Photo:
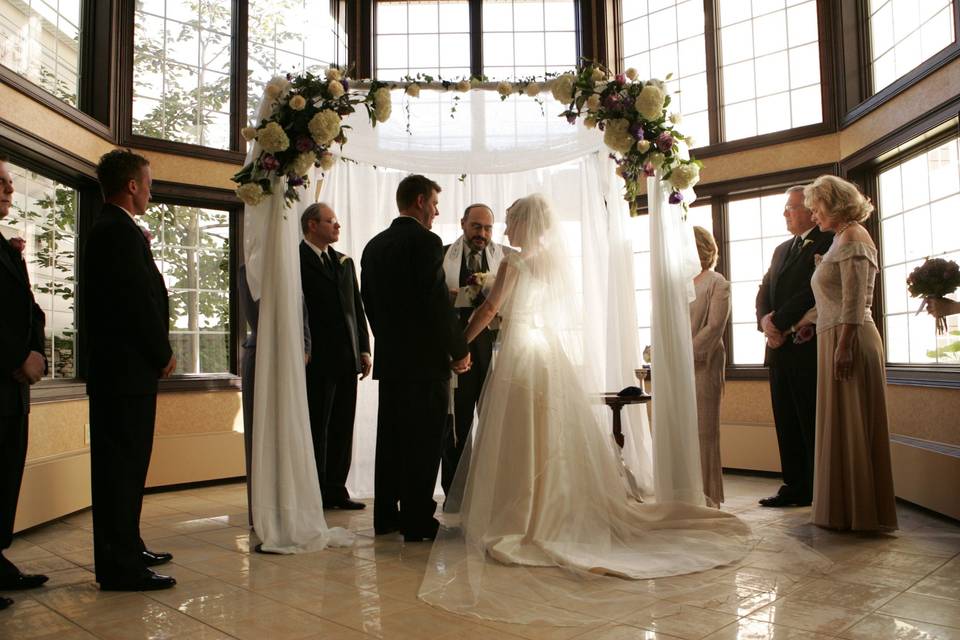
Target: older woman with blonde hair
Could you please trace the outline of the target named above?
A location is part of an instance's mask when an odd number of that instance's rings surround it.
[[[898,528],[892,477],[885,395],[885,360],[882,342],[873,320],[871,308],[878,263],[876,246],[862,223],[869,218],[874,206],[852,183],[826,174],[804,189],[805,202],[821,230],[834,232],[834,241],[818,265],[811,282],[817,308],[818,375],[812,523],[831,529],[866,531],[888,531]]]
[[[724,383],[724,372],[726,356],[723,336],[731,311],[730,284],[724,277],[713,270],[718,258],[717,243],[709,231],[702,227],[694,226],[694,233],[702,270],[694,279],[696,298],[690,305],[691,325],[693,336],[694,364],[696,385],[701,466],[703,479],[704,493],[710,506],[718,507],[724,501],[719,435],[719,412]]]

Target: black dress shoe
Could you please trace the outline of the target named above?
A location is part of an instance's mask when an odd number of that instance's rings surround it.
[[[351,499],[344,499],[344,500],[324,502],[324,508],[330,509],[353,510],[361,510],[366,508],[366,504],[350,500]]]
[[[149,574],[138,578],[113,581],[100,581],[100,587],[101,591],[145,591],[160,590],[170,588],[176,585],[175,578],[150,572]]]
[[[433,518],[432,521],[426,528],[403,532],[403,537],[405,542],[410,542],[433,541],[436,537],[439,527],[439,522]]]
[[[171,561],[174,558],[172,554],[165,552],[153,552],[145,549],[142,553],[142,557],[144,562],[148,567],[161,565]]]
[[[809,506],[812,502],[808,499],[800,499],[781,494],[778,495],[760,499],[759,504],[764,507],[771,507],[776,508],[794,506]]]
[[[14,602],[12,599],[4,597],[0,597],[0,610],[3,610],[11,606]]]
[[[48,581],[48,576],[39,574],[32,575],[30,574],[18,574],[16,577],[0,580],[0,591],[7,591],[33,589],[39,587]]]

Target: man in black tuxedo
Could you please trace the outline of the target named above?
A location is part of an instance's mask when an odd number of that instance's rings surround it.
[[[340,225],[333,210],[327,204],[315,203],[305,209],[300,219],[304,238],[300,245],[301,281],[312,341],[312,352],[306,368],[307,395],[314,449],[324,508],[363,509],[366,505],[351,500],[345,485],[351,462],[358,376],[365,379],[371,370],[369,334],[354,263],[350,258],[334,250],[331,245],[339,240]]]
[[[148,160],[128,150],[116,150],[104,155],[96,169],[105,203],[86,240],[80,284],[84,292],[83,305],[88,350],[87,391],[89,398],[91,471],[96,579],[102,590],[142,591],[173,587],[175,579],[152,572],[148,567],[170,561],[171,554],[148,552],[138,532],[145,480],[152,451],[158,384],[158,378],[170,376],[177,364],[168,339],[169,317],[167,291],[145,235],[133,217],[144,214],[149,203],[152,178]]]
[[[494,220],[493,212],[487,205],[474,204],[467,207],[461,220],[462,236],[452,243],[444,247],[444,268],[446,283],[455,305],[461,289],[466,286],[470,277],[477,273],[486,273],[491,279],[495,276],[503,258],[514,250],[508,247],[493,243],[491,239]],[[468,440],[484,382],[492,359],[493,347],[498,331],[494,328],[484,328],[469,346],[472,366],[465,374],[458,376],[454,396],[454,410],[453,421],[449,420],[444,436],[441,472],[441,484],[445,494],[449,493],[465,444]],[[466,329],[471,313],[485,300],[482,289],[468,306],[462,306],[457,309],[462,329]]]
[[[437,209],[440,186],[420,174],[404,177],[397,189],[396,199],[400,215],[365,247],[361,262],[362,296],[376,342],[376,354],[373,375],[380,383],[375,472],[374,528],[377,535],[399,530],[408,542],[435,538],[439,523],[433,516],[436,506],[433,496],[441,455],[442,437],[448,409],[450,372],[463,373],[470,369],[470,354],[444,280],[442,242],[430,231]]]
[[[21,254],[23,241],[19,238],[8,239],[0,232],[0,298],[4,307],[0,317],[0,420],[0,591],[27,589],[40,586],[48,580],[47,576],[22,574],[1,552],[12,544],[14,523],[27,450],[30,401],[29,387],[42,378],[46,371],[44,336],[45,314],[35,302],[29,281],[26,264]],[[12,204],[14,184],[5,156],[0,155],[0,221],[8,215]],[[13,601],[8,598],[0,598],[0,609],[6,609]]]
[[[834,234],[820,231],[812,221],[810,210],[804,205],[803,186],[794,186],[787,190],[787,200],[784,211],[787,227],[794,237],[775,248],[771,265],[760,286],[756,302],[758,329],[766,335],[767,345],[764,364],[769,368],[770,389],[784,482],[775,496],[761,499],[760,504],[767,507],[804,506],[811,504],[812,497],[817,375],[817,357],[816,336],[802,343],[791,329],[815,304],[810,282],[815,267],[814,256],[826,254]]]

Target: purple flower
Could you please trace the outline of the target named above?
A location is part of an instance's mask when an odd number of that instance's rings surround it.
[[[603,101],[603,106],[609,110],[615,111],[622,108],[622,101],[620,95],[617,93],[612,93],[605,97]]]
[[[605,123],[604,121],[600,121],[599,123],[598,121],[597,127],[600,131],[604,131],[605,129]]]
[[[293,74],[289,73],[286,74],[286,78],[288,81],[292,81],[294,78]]]
[[[678,191],[673,191],[668,198],[668,202],[671,204],[678,204],[683,201],[683,195]]]
[[[643,167],[644,174],[648,177],[652,177],[655,176],[655,170],[654,165],[650,162],[646,162]]]
[[[340,81],[343,87],[345,92],[349,90],[349,85],[348,81],[346,77],[343,77]]]
[[[617,74],[615,78],[617,83],[621,85],[625,84],[626,82],[626,76],[623,74]]]
[[[630,132],[635,139],[639,140],[644,138],[645,132],[641,122],[638,121],[632,124],[630,128]]]
[[[576,114],[572,113],[567,113],[566,115],[566,119],[569,124],[575,124],[577,119]]]
[[[262,168],[268,171],[274,170],[278,168],[280,163],[274,155],[270,154],[264,154],[260,161],[260,164]]]
[[[669,151],[672,147],[674,143],[674,139],[670,133],[665,131],[658,136],[656,140],[656,144],[660,151],[665,152]]]
[[[300,137],[296,143],[296,150],[303,152],[309,151],[313,149],[315,145],[314,141],[308,137]]]
[[[304,179],[300,176],[296,176],[291,174],[287,176],[288,186],[295,187],[300,186],[304,184]]]

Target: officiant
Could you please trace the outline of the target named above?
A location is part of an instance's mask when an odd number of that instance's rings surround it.
[[[443,264],[446,283],[462,324],[465,329],[473,312],[485,299],[485,294],[489,292],[500,264],[506,254],[515,250],[492,242],[494,215],[492,209],[484,204],[471,204],[466,209],[461,220],[462,236],[451,244],[444,247],[445,255]],[[441,474],[441,484],[446,495],[449,490],[474,419],[482,389],[492,358],[493,346],[497,336],[496,324],[491,322],[491,328],[484,329],[470,345],[472,369],[456,377],[452,417],[444,434]]]

